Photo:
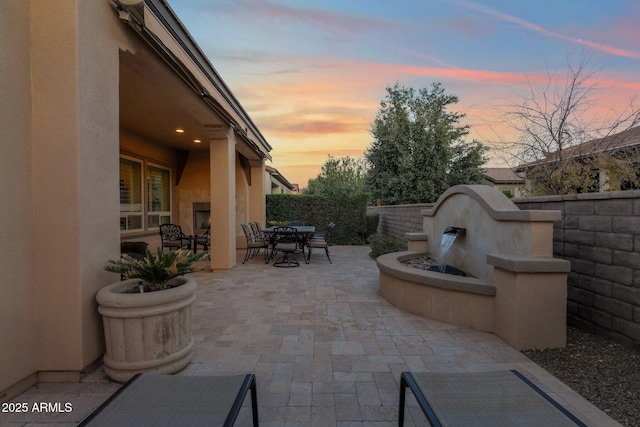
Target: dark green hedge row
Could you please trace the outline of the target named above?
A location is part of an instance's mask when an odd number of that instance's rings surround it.
[[[266,196],[266,211],[267,225],[282,225],[291,220],[297,220],[302,221],[306,224],[315,226],[318,231],[324,230],[330,222],[337,223],[331,237],[331,244],[360,244],[362,240],[361,236],[366,232],[366,210],[370,195],[364,193],[356,196],[335,198],[317,195],[272,194]]]

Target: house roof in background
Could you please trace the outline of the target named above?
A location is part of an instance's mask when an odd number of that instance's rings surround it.
[[[562,158],[574,158],[576,159],[589,156],[596,153],[623,151],[632,148],[640,148],[640,125],[618,133],[599,138],[592,139],[583,143],[564,148],[562,151]],[[523,170],[527,168],[557,161],[556,155],[560,152],[557,150],[547,154],[545,159],[541,159],[536,161],[519,165],[517,170]]]
[[[296,188],[297,184],[291,184],[277,169],[270,166],[265,165],[265,171],[272,177],[283,185],[290,190],[294,190]]]
[[[484,168],[484,174],[486,179],[494,183],[524,183],[524,178],[519,176],[510,168]]]

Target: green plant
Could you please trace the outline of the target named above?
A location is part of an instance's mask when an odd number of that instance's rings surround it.
[[[149,291],[156,291],[169,288],[167,282],[173,278],[179,276],[201,270],[193,265],[207,255],[206,253],[195,254],[190,251],[181,250],[165,253],[163,252],[162,248],[158,248],[157,255],[152,254],[150,250],[146,250],[145,258],[141,260],[135,259],[124,253],[119,260],[109,260],[105,270],[120,274],[127,278],[131,278],[140,279],[147,282]]]
[[[377,233],[379,222],[380,217],[378,212],[367,212],[366,217],[366,224],[365,239],[367,239],[371,236]]]
[[[395,239],[390,236],[379,234],[375,234],[371,239],[370,245],[371,249],[371,255],[376,258],[381,255],[387,254],[388,253],[397,252],[403,249],[402,245]]]

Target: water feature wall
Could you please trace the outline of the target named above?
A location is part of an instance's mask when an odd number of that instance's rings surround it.
[[[445,229],[452,226],[466,228],[467,234],[463,239],[457,239],[450,249],[448,256],[448,263],[479,278],[491,281],[494,267],[486,262],[486,254],[504,254],[534,257],[551,257],[553,253],[553,222],[560,219],[560,213],[555,211],[522,211],[500,192],[490,186],[476,185],[474,186],[456,186],[449,189],[442,195],[433,207],[422,210],[423,222],[423,232],[429,236],[428,251],[434,258],[439,259],[439,244]]]
[[[566,279],[570,266],[568,261],[553,258],[553,222],[560,219],[560,211],[522,211],[500,192],[488,185],[454,186],[447,190],[432,207],[422,210],[424,232],[407,234],[409,251],[378,257],[381,295],[397,306],[421,315],[454,324],[493,332],[518,349],[564,347],[566,339]],[[440,245],[443,233],[449,226],[466,229],[466,235],[455,239],[448,250],[446,263],[473,276],[463,277],[414,269],[400,263],[401,260],[426,254],[435,259],[440,257]]]

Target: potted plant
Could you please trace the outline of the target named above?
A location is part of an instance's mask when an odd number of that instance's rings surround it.
[[[103,318],[106,346],[106,352],[104,356],[105,373],[115,381],[125,382],[137,373],[144,372],[174,373],[182,369],[190,362],[194,343],[191,332],[191,306],[196,297],[197,282],[183,275],[199,270],[194,264],[207,254],[196,254],[181,250],[165,253],[159,248],[156,255],[147,250],[144,258],[139,260],[124,254],[117,260],[110,260],[105,269],[119,274],[125,279],[102,288],[97,294],[96,298],[99,304],[99,311]]]

